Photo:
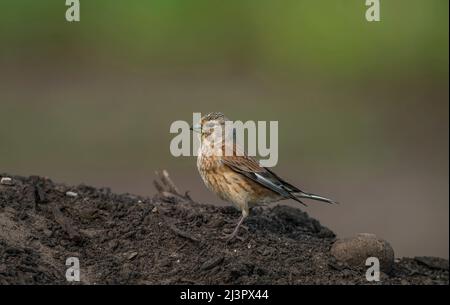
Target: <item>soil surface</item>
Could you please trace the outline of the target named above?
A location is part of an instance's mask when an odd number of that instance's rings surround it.
[[[281,205],[267,208],[255,208],[245,223],[246,229],[241,229],[240,234],[242,240],[236,239],[228,243],[220,237],[231,231],[240,215],[233,207],[220,207],[193,202],[189,196],[170,195],[161,190],[153,199],[129,194],[114,194],[107,188],[96,188],[84,185],[70,186],[53,182],[49,179],[35,176],[21,177],[1,174],[12,178],[12,185],[0,185],[0,284],[67,284],[65,275],[67,267],[65,263],[68,257],[79,257],[81,273],[81,284],[368,284],[365,277],[366,270],[354,268],[336,262],[328,252],[335,239],[335,234],[301,210]],[[389,275],[382,273],[380,284],[449,284],[448,261],[440,258],[417,257],[396,259],[393,270]]]

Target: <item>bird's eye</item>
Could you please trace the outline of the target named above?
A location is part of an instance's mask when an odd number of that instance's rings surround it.
[[[215,126],[214,122],[210,122],[206,123],[204,126],[203,125],[204,129],[213,129]]]
[[[201,133],[204,134],[211,134],[215,133],[216,134],[221,132],[222,128],[220,122],[216,121],[207,121],[209,122],[205,122],[202,126],[202,130]]]

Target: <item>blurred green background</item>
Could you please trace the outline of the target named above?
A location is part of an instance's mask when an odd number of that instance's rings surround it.
[[[276,172],[291,182],[309,191],[332,197],[342,203],[338,207],[312,203],[305,210],[343,237],[364,231],[374,233],[389,240],[399,256],[432,255],[448,257],[449,241],[449,121],[448,0],[407,0],[381,1],[381,23],[365,21],[365,0],[293,1],[258,0],[246,1],[191,0],[131,1],[81,0],[81,23],[65,22],[65,0],[3,0],[0,4],[0,171],[24,175],[39,174],[60,182],[109,186],[115,191],[154,195],[152,184],[155,169],[166,168],[181,189],[189,189],[194,199],[211,203],[224,204],[205,189],[198,175],[194,157],[175,158],[169,153],[170,123],[180,119],[191,121],[193,112],[221,111],[234,120],[279,120],[279,161]]]

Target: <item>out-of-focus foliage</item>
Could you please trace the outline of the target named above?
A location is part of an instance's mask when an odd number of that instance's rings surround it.
[[[105,61],[107,57],[117,58],[137,65],[156,61],[160,64],[204,64],[228,62],[306,76],[315,75],[334,75],[358,77],[364,76],[411,75],[430,73],[447,74],[448,68],[448,0],[407,0],[381,1],[381,22],[368,23],[364,18],[366,8],[364,0],[337,0],[329,1],[299,0],[233,0],[229,1],[209,0],[114,1],[106,0],[81,1],[81,22],[75,25],[64,21],[65,1],[49,0],[44,1],[20,0],[15,1],[3,1],[0,5],[2,16],[0,21],[1,45],[0,53],[7,56],[17,56],[31,52],[36,56],[47,56],[67,52],[81,57],[100,58]]]

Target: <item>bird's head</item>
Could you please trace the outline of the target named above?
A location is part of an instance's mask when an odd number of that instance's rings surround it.
[[[228,120],[223,113],[217,112],[212,112],[202,117],[199,123],[193,125],[191,128],[193,131],[199,133],[201,136],[202,141],[208,138],[211,140],[215,140],[212,138],[216,138],[220,135],[222,137],[225,130],[225,122]]]

